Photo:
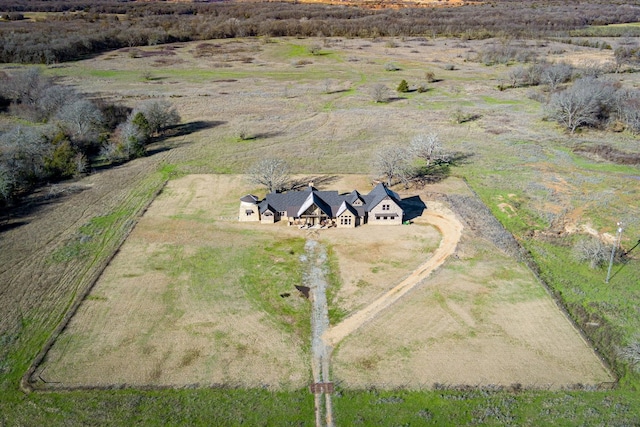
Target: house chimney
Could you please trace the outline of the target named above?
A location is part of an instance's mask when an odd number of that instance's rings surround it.
[[[310,181],[308,184],[309,187],[312,188],[314,183],[312,182],[314,181]]]

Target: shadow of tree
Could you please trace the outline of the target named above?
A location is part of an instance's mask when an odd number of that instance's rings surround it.
[[[59,202],[71,196],[82,192],[91,187],[72,183],[63,183],[44,186],[37,189],[32,193],[16,201],[14,205],[8,206],[0,207],[0,234],[7,231],[20,227],[29,223],[25,219],[49,206]]]
[[[333,183],[337,181],[339,177],[335,175],[310,175],[291,181],[288,187],[289,190],[300,190],[306,187],[312,183],[314,187],[315,186],[319,186],[328,185]]]
[[[620,253],[616,254],[617,259],[621,264],[614,272],[611,276],[610,280],[617,276],[626,266],[631,259],[628,255],[638,247],[640,246],[640,238],[633,247],[627,251]]]
[[[243,141],[248,141],[261,139],[265,139],[282,135],[282,131],[275,131],[273,132],[269,132],[257,133],[240,139]]]
[[[216,127],[226,123],[223,121],[192,121],[194,122],[183,123],[165,128],[160,136],[156,137],[153,142],[158,142],[173,137],[179,137],[195,133],[199,131]]]
[[[416,184],[423,186],[427,184],[440,182],[450,176],[451,172],[451,167],[458,166],[468,163],[468,160],[474,155],[471,153],[466,153],[458,152],[445,159],[436,161],[430,165],[418,169],[411,181],[412,181]]]
[[[162,145],[170,138],[174,138],[188,135],[207,129],[217,127],[227,122],[220,121],[193,121],[195,122],[183,123],[168,127],[163,130],[162,134],[154,138],[151,143],[147,146],[146,155],[150,156],[170,150],[179,144],[174,144]],[[185,143],[181,141],[180,145],[184,145]]]

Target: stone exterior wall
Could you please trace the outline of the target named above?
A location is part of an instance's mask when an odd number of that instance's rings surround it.
[[[255,222],[260,221],[260,216],[259,209],[257,204],[245,202],[241,201],[239,211],[238,217],[239,221],[244,222]]]
[[[402,224],[403,216],[403,212],[400,206],[393,201],[390,197],[387,197],[372,209],[369,212],[367,224],[380,225],[397,225]]]

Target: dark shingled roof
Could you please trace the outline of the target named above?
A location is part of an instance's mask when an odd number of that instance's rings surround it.
[[[392,191],[388,189],[382,184],[378,184],[368,195],[362,195],[356,191],[345,194],[340,194],[336,191],[320,191],[311,186],[299,191],[293,191],[282,193],[270,193],[259,203],[260,213],[264,212],[268,209],[280,212],[285,211],[287,216],[291,218],[298,217],[299,211],[306,203],[309,205],[314,204],[330,217],[335,218],[340,207],[344,203],[351,212],[362,217],[383,200],[388,197],[392,199],[395,203],[400,204],[398,195]],[[364,206],[351,206],[358,199],[363,200]]]
[[[390,190],[383,184],[379,183],[368,195],[364,196],[367,207],[368,212],[380,203],[380,202],[388,197],[392,199],[396,204],[400,205],[400,197],[394,192]]]
[[[243,202],[257,204],[259,200],[258,197],[250,194],[243,196],[240,200]]]

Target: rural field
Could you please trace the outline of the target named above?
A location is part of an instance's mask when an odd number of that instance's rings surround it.
[[[293,286],[303,281],[295,266],[301,254],[299,241],[305,238],[309,231],[281,225],[250,225],[233,221],[234,206],[226,207],[243,194],[245,178],[233,175],[191,175],[170,182],[144,215],[47,356],[37,375],[55,387],[143,386],[154,385],[175,386],[225,384],[302,389],[309,380],[308,333],[309,314]],[[548,388],[561,388],[580,383],[597,385],[614,379],[531,273],[506,256],[495,257],[496,248],[487,250],[481,237],[465,233],[454,263],[362,328],[360,332],[340,346],[335,362],[335,377],[347,387],[425,387],[436,383],[456,385],[516,384]],[[341,286],[330,305],[347,316],[383,293],[431,255],[441,236],[419,216],[412,226],[319,230],[313,238],[332,246],[338,265]],[[277,298],[286,292],[293,294],[282,308]],[[252,283],[244,270],[255,270],[259,281]],[[253,251],[267,250],[265,258],[253,258]],[[288,319],[267,315],[286,311]],[[271,309],[261,310],[263,304],[274,304]],[[255,293],[265,301],[251,301]],[[349,188],[345,184],[334,182],[338,188]],[[269,289],[270,282],[281,282]]]
[[[638,194],[640,175],[637,165],[620,165],[577,148],[604,144],[627,153],[640,154],[638,138],[629,132],[587,129],[569,135],[545,115],[546,91],[537,87],[509,87],[509,73],[516,65],[486,65],[477,59],[481,52],[511,43],[551,61],[564,61],[578,67],[613,64],[612,50],[551,41],[495,40],[470,41],[439,38],[268,38],[223,40],[122,49],[75,62],[41,67],[43,73],[90,95],[131,106],[143,99],[168,99],[183,119],[175,132],[149,146],[148,156],[118,165],[99,167],[82,179],[44,186],[0,224],[0,388],[0,425],[124,424],[313,425],[313,398],[307,387],[311,379],[309,305],[293,288],[304,280],[300,259],[307,238],[314,238],[328,248],[330,326],[339,325],[411,274],[434,254],[444,236],[428,222],[429,212],[448,215],[461,225],[461,238],[443,265],[403,296],[343,338],[333,350],[334,414],[337,425],[636,425],[640,420],[638,363],[624,357],[639,339],[640,266],[634,244],[640,236]],[[236,223],[238,198],[248,193],[264,195],[264,189],[249,185],[242,175],[258,158],[285,158],[296,176],[339,191],[369,190],[372,180],[372,159],[379,149],[408,144],[415,135],[436,132],[456,161],[431,181],[393,187],[404,197],[420,196],[427,209],[409,226],[320,231],[312,236],[294,227]],[[610,283],[605,285],[606,267],[593,269],[572,259],[572,245],[581,237],[596,235],[610,246],[615,241],[617,221],[625,223],[621,243],[629,258],[615,264]],[[638,73],[602,74],[623,87],[638,88]],[[388,87],[388,102],[375,102],[371,91],[380,83]],[[410,84],[410,92],[395,92],[403,78]],[[0,68],[10,73],[20,67],[6,64]],[[616,41],[595,35],[588,40]]]

